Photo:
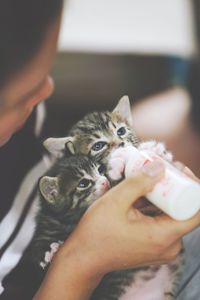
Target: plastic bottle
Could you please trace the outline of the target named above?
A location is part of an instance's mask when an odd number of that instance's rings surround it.
[[[179,220],[185,220],[190,218],[198,212],[200,208],[200,184],[196,182],[183,173],[177,169],[172,165],[151,151],[147,150],[140,151],[134,147],[134,151],[131,149],[128,154],[129,158],[126,165],[125,172],[125,177],[130,176],[133,170],[139,169],[148,162],[151,161],[158,160],[162,161],[166,168],[164,177],[161,181],[156,184],[152,192],[151,192],[146,195],[147,199],[164,212],[174,219]],[[130,151],[132,154],[130,155]]]

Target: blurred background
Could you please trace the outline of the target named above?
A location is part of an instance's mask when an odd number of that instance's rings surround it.
[[[66,135],[70,127],[86,113],[95,110],[113,109],[122,95],[128,95],[131,102],[135,129],[142,140],[153,139],[164,141],[169,149],[173,152],[176,160],[180,160],[191,168],[200,177],[200,125],[199,114],[200,110],[199,99],[200,92],[199,65],[199,32],[200,28],[199,15],[199,0],[105,0],[68,0],[65,5],[57,57],[52,72],[56,85],[55,93],[47,103],[47,121],[45,126],[44,137]]]

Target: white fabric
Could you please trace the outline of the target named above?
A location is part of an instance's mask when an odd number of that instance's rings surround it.
[[[13,204],[7,215],[5,216],[0,224],[0,249],[8,239],[14,230],[18,222],[25,205],[31,193],[33,188],[38,180],[39,176],[46,170],[46,164],[43,162],[45,161],[41,161],[37,164],[36,164],[23,180],[14,200]]]
[[[41,132],[43,125],[46,115],[45,105],[44,102],[42,102],[38,105],[37,105],[36,109],[37,109],[36,119],[35,132],[34,132],[36,136],[39,136]]]
[[[8,273],[16,266],[20,259],[24,251],[28,245],[32,238],[34,232],[35,226],[35,219],[34,221],[36,210],[37,212],[37,198],[36,198],[33,203],[21,228],[18,234],[12,243],[7,249],[0,261],[0,283]],[[2,291],[3,293],[3,289],[1,289]]]

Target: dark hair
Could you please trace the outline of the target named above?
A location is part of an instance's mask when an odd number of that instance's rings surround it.
[[[41,45],[43,39],[50,23],[53,22],[61,9],[63,0],[0,0],[0,88],[28,62],[35,54]]]

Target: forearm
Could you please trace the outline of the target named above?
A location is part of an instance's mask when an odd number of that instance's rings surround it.
[[[81,246],[79,245],[80,251],[77,253],[68,249],[71,245],[69,247],[65,247],[60,250],[58,254],[52,262],[47,274],[40,288],[33,299],[34,300],[85,300],[89,299],[92,292],[99,283],[102,277],[94,272],[90,270],[87,259],[83,259],[81,251]]]

